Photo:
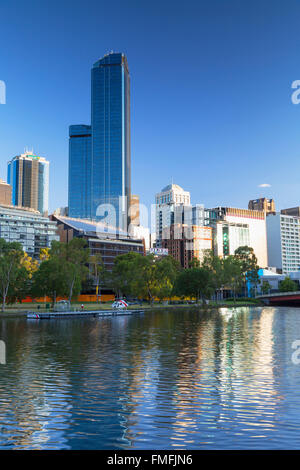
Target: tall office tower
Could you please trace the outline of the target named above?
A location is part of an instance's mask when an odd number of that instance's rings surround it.
[[[74,129],[81,126],[71,126],[70,130],[69,179],[69,216],[74,217],[87,217],[97,220],[102,220],[123,230],[127,230],[128,224],[128,207],[131,195],[131,167],[130,144],[130,80],[126,56],[121,53],[111,53],[106,55],[94,64],[91,73],[91,136],[82,134],[80,138],[74,136]],[[74,197],[76,182],[80,173],[82,178],[90,184],[90,195],[83,185],[79,185],[77,191],[81,193]],[[91,155],[89,156],[89,136],[91,140]],[[74,141],[81,138],[82,148],[80,151],[80,141]],[[87,199],[86,204],[81,202]],[[78,169],[73,169],[73,164]],[[85,126],[87,131],[89,126]]]
[[[267,214],[275,214],[275,204],[274,199],[260,198],[255,200],[250,200],[248,204],[248,209],[250,210],[254,210],[263,211]]]
[[[175,184],[171,184],[163,188],[161,192],[156,194],[156,245],[160,248],[162,240],[163,229],[177,223],[181,224],[185,222],[184,216],[188,214],[189,218],[192,218],[190,207],[190,193],[184,190],[179,186]]]
[[[8,174],[7,181],[12,187],[12,205],[31,208],[37,210],[42,214],[47,215],[48,211],[49,183],[49,162],[45,158],[39,157],[28,151],[25,151],[25,153],[15,157],[10,161],[8,163]]]
[[[131,194],[131,169],[130,146],[130,80],[127,59],[123,53],[110,53],[95,63],[92,69],[92,107],[91,111],[92,129],[92,211],[95,215],[99,205],[108,204],[114,206],[117,226],[126,231],[128,224],[128,206]]]
[[[72,125],[69,129],[69,175],[68,200],[69,207],[68,209],[70,217],[87,219],[92,218],[91,198],[92,190],[92,160],[91,143],[92,137],[91,126],[85,125]]]
[[[12,189],[11,185],[7,184],[6,182],[1,179],[0,180],[0,204],[9,205],[13,204],[12,203]]]

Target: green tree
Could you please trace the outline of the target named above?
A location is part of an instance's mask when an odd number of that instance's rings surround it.
[[[18,301],[20,302],[30,294],[32,281],[31,280],[30,273],[21,262],[20,268],[18,270],[16,278],[14,282],[10,284],[7,295],[6,303],[12,304]]]
[[[55,304],[57,296],[68,296],[70,303],[72,298],[80,293],[83,280],[86,279],[88,272],[89,250],[87,246],[87,242],[83,239],[78,238],[74,238],[68,243],[53,241],[49,252],[49,256],[42,262],[38,271],[33,276],[33,285],[32,289],[33,295],[49,295]]]
[[[271,286],[269,282],[267,281],[263,281],[261,287],[261,292],[264,294],[268,294],[271,288]]]
[[[40,265],[39,269],[33,274],[32,281],[32,285],[31,292],[33,297],[40,297],[47,296],[51,298],[54,304],[56,303],[56,297],[65,295],[66,289],[64,274],[63,270],[61,268],[62,264],[58,257],[52,257],[47,260],[43,261]]]
[[[134,278],[132,284],[133,291],[135,295],[140,297],[147,298],[151,304],[154,302],[154,298],[159,294],[159,283],[157,275],[157,266],[155,258],[152,254],[145,256],[139,255],[137,258],[136,270],[134,272]]]
[[[2,301],[2,312],[4,312],[8,293],[10,288],[13,289],[20,278],[20,271],[22,268],[21,264],[21,260],[24,254],[21,244],[14,242],[7,242],[3,239],[0,239],[0,293]]]
[[[86,279],[88,272],[88,264],[90,256],[87,241],[80,238],[73,238],[69,243],[53,242],[50,251],[50,257],[58,257],[61,263],[62,272],[63,272],[67,289],[65,295],[68,295],[69,301],[71,303],[72,298],[80,293],[83,279]]]
[[[180,268],[179,263],[171,256],[166,256],[156,261],[156,268],[155,273],[157,284],[157,289],[156,296],[161,300],[165,298],[170,298],[172,294],[174,285]]]
[[[106,277],[106,272],[102,257],[100,253],[98,253],[91,256],[90,257],[89,261],[90,273],[93,278],[94,278],[96,285],[96,290],[97,302],[100,288],[104,281]]]
[[[204,298],[211,294],[211,278],[209,270],[202,267],[196,268],[191,268],[181,271],[177,277],[174,287],[174,295],[181,297],[189,297],[196,298],[197,303],[201,298],[204,302]]]
[[[293,292],[298,290],[298,288],[297,283],[290,279],[290,277],[286,277],[283,281],[280,282],[279,287],[279,291],[282,292]]]
[[[246,296],[246,284],[248,280],[254,288],[258,285],[260,281],[258,273],[259,267],[257,263],[257,259],[255,254],[253,248],[246,246],[241,246],[235,250],[234,256],[240,261],[241,265],[241,271],[243,279],[243,285]]]
[[[236,295],[240,290],[244,281],[243,272],[243,268],[240,260],[236,256],[230,255],[223,260],[223,279],[224,285],[229,287],[233,292],[234,302],[237,296]]]
[[[194,257],[189,263],[189,268],[199,268],[200,266],[200,260],[198,258]]]
[[[124,295],[129,296],[134,295],[135,285],[138,275],[138,261],[140,257],[144,257],[142,255],[134,252],[132,252],[122,255],[118,255],[114,260],[114,264],[111,272],[108,276],[108,282],[111,286],[115,293],[118,298],[122,297]]]
[[[211,289],[215,292],[222,290],[224,283],[224,271],[223,260],[219,257],[214,255],[213,250],[205,250],[204,256],[203,260],[201,264],[202,267],[207,269],[210,273],[210,281]]]

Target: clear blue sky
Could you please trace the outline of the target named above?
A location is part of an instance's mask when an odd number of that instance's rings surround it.
[[[300,205],[300,107],[291,103],[291,83],[300,77],[300,2],[296,0],[251,0],[161,1],[125,0],[121,1],[77,0],[3,0],[0,4],[0,78],[7,84],[7,105],[0,105],[0,177],[6,178],[6,166],[8,159],[22,152],[26,146],[50,160],[50,210],[67,204],[68,128],[69,124],[90,123],[90,70],[93,62],[111,50],[126,53],[131,75],[132,146],[132,189],[146,205],[154,202],[154,194],[172,180],[191,192],[193,203],[203,203],[208,207],[224,204],[246,208],[248,200],[261,196],[274,197],[278,208]],[[269,188],[259,188],[259,184],[271,184]]]

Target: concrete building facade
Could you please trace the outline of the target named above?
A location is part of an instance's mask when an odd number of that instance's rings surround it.
[[[8,242],[18,242],[22,244],[23,249],[27,254],[36,259],[39,259],[40,250],[43,248],[50,248],[53,240],[59,241],[59,237],[57,233],[57,226],[56,222],[50,221],[48,217],[43,217],[39,212],[32,209],[18,208],[11,206],[0,205],[0,238],[4,239]]]
[[[209,210],[209,224],[214,230],[214,244],[215,254],[222,256],[233,255],[236,248],[247,245],[253,248],[259,267],[264,268],[268,266],[267,243],[266,220],[266,216],[263,211],[259,211],[226,207],[219,207]]]
[[[297,217],[280,213],[276,213],[276,215],[269,215],[266,220],[267,226],[268,254],[269,266],[274,267],[280,272],[284,274],[288,274],[291,272],[300,270],[300,217]]]
[[[188,191],[184,191],[179,185],[171,184],[163,188],[161,192],[156,194],[156,225],[155,229],[156,233],[156,245],[161,246],[163,235],[163,230],[167,227],[171,227],[172,224],[180,223],[184,223],[183,214],[184,207],[190,206],[190,194]]]
[[[12,189],[11,185],[7,184],[4,180],[0,179],[0,204],[9,205],[13,204],[12,203]]]

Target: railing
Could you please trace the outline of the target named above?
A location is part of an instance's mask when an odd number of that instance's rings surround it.
[[[300,291],[282,292],[278,291],[277,293],[268,294],[264,294],[256,295],[255,299],[256,298],[260,298],[273,297],[283,296],[298,295],[300,296]]]

